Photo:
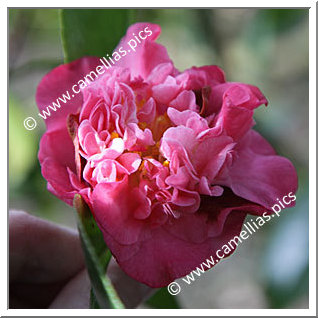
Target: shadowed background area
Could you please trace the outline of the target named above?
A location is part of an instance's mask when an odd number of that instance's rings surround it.
[[[144,21],[161,24],[162,32],[159,42],[165,45],[171,58],[180,70],[195,66],[216,64],[223,68],[229,81],[245,82],[258,86],[269,100],[269,107],[261,106],[255,113],[256,129],[272,144],[278,153],[290,159],[296,167],[299,178],[299,187],[296,207],[284,211],[281,216],[263,226],[257,233],[241,244],[234,254],[188,286],[182,283],[183,290],[176,298],[181,308],[308,308],[308,93],[308,10],[292,9],[201,9],[170,9],[138,10],[131,11],[135,21]],[[59,9],[9,9],[9,18],[9,201],[10,209],[20,209],[49,220],[76,227],[73,209],[46,191],[46,181],[42,178],[37,156],[39,140],[45,129],[44,121],[40,121],[35,101],[36,87],[43,75],[63,62],[63,52],[60,34],[60,24]],[[171,308],[177,305],[163,292],[148,303],[141,307]],[[24,128],[23,120],[31,115],[39,122],[35,130],[29,131]],[[110,34],[116,30],[100,30],[101,35]],[[92,18],[102,10],[92,10]]]

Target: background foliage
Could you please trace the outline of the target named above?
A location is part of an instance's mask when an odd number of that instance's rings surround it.
[[[299,177],[299,190],[297,194],[297,206],[265,226],[252,238],[244,242],[234,254],[186,288],[172,301],[164,289],[141,307],[172,308],[177,307],[176,299],[182,308],[308,308],[308,10],[290,9],[205,9],[101,10],[71,10],[41,9],[9,9],[10,78],[9,123],[9,200],[11,209],[21,209],[50,220],[75,227],[76,221],[72,209],[46,191],[46,183],[41,174],[37,156],[39,140],[45,129],[43,122],[38,122],[38,127],[32,131],[24,130],[23,119],[28,116],[39,117],[34,98],[36,87],[43,75],[57,65],[84,55],[101,55],[110,54],[129,25],[137,20],[161,24],[162,32],[159,42],[165,45],[177,68],[181,70],[196,65],[217,64],[225,70],[228,80],[250,83],[259,86],[269,100],[269,106],[255,110],[256,127],[274,146],[278,153],[289,158],[295,164]]]

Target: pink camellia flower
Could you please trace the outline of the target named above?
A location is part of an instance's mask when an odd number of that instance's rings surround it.
[[[118,46],[128,50],[127,41],[147,26],[153,33],[132,52],[121,59],[64,106],[46,120],[47,130],[40,143],[39,160],[50,191],[64,201],[71,205],[75,194],[80,193],[89,206],[104,236],[105,242],[123,270],[133,278],[152,287],[166,286],[172,281],[189,273],[240,232],[246,213],[261,215],[275,204],[276,200],[297,189],[297,176],[293,165],[286,159],[277,155],[267,141],[253,130],[253,110],[263,104],[267,105],[267,100],[256,86],[226,81],[223,71],[217,66],[196,67],[180,72],[175,68],[164,47],[154,42],[160,33],[160,26],[151,24],[139,23],[131,26]],[[93,70],[100,62],[98,58],[85,57],[71,63],[59,66],[44,77],[38,87],[36,99],[41,111],[67,89]]]

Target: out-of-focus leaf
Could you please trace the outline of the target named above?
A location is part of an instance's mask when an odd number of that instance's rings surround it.
[[[107,54],[111,55],[112,51],[114,50],[120,39],[124,36],[128,26],[133,22],[133,15],[134,10],[130,9],[61,9],[60,13],[60,17],[63,47],[64,51],[65,62],[70,62],[78,58],[85,56],[97,56],[101,57]]]
[[[270,62],[276,45],[277,45],[278,35],[284,32],[287,32],[293,28],[297,27],[302,20],[306,18],[308,19],[308,10],[302,9],[261,9],[256,11],[254,17],[244,26],[242,35],[248,49],[253,52],[257,58],[257,64],[263,65],[265,69]]]
[[[309,9],[264,9],[259,11],[257,17],[259,19],[263,19],[272,24],[276,32],[280,33],[285,31],[292,27],[295,27],[303,18],[308,17],[309,13]]]
[[[14,188],[18,186],[23,182],[34,165],[37,159],[36,148],[37,148],[36,139],[34,132],[26,130],[23,125],[24,120],[27,116],[24,113],[23,108],[16,99],[11,96],[9,98],[9,170],[9,174],[10,186]]]
[[[181,308],[178,302],[176,297],[171,295],[167,290],[167,288],[161,288],[149,299],[147,300],[147,304],[152,307],[154,308],[163,309],[179,309]]]
[[[124,306],[112,284],[110,280],[106,275],[106,271],[111,255],[104,242],[102,234],[95,221],[89,208],[84,201],[81,196],[77,194],[74,198],[74,205],[77,211],[78,222],[78,226],[85,257],[88,272],[91,280],[93,291],[91,302],[92,308],[124,308]],[[94,297],[94,296],[96,296],[96,301]]]

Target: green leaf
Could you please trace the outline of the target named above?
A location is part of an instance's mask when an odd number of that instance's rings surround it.
[[[111,253],[107,248],[103,239],[102,233],[99,229],[89,208],[79,194],[76,194],[74,198],[74,205],[77,211],[77,218],[79,231],[82,245],[84,252],[87,269],[90,277],[93,290],[91,293],[91,308],[113,308],[117,309],[121,308],[125,308],[110,280],[106,275],[106,270],[111,257]]]
[[[176,296],[172,296],[167,290],[167,288],[161,288],[149,299],[148,299],[146,303],[150,306],[154,308],[161,309],[179,309],[181,308],[177,300]]]
[[[92,288],[90,291],[90,309],[101,309],[99,305],[94,292]]]
[[[27,178],[29,173],[32,169],[36,160],[37,152],[36,136],[34,132],[26,130],[23,124],[25,119],[29,114],[24,110],[26,109],[25,105],[11,95],[9,97],[9,163],[9,172],[10,188],[17,189]]]
[[[95,56],[99,57],[110,55],[117,45],[120,39],[124,36],[129,25],[133,23],[134,10],[130,9],[61,9],[60,14],[61,31],[65,62],[67,63],[84,56]]]
[[[259,10],[256,18],[261,20],[262,19],[271,24],[278,33],[287,31],[291,28],[297,27],[298,23],[304,19],[309,17],[309,9],[266,9],[264,10]]]

